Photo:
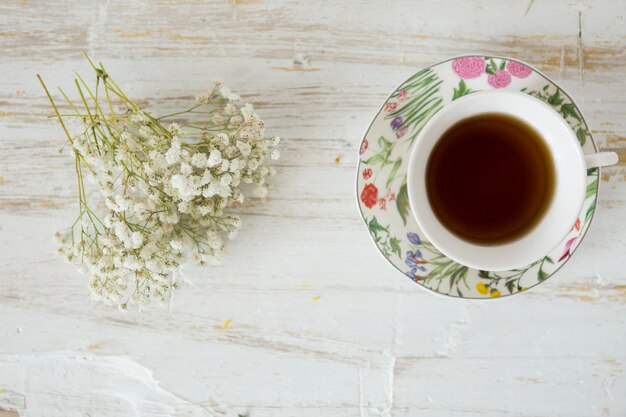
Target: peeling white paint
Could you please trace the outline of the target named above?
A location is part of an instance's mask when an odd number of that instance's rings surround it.
[[[465,305],[464,312],[462,317],[454,321],[449,327],[447,333],[447,337],[442,345],[442,347],[435,352],[435,356],[444,358],[449,356],[457,347],[457,340],[464,328],[469,322],[468,309]]]
[[[91,355],[77,352],[54,352],[25,355],[0,355],[0,387],[4,391],[0,396],[0,408],[17,410],[22,417],[67,417],[88,415],[92,417],[106,416],[205,417],[213,415],[203,405],[193,404],[160,387],[152,372],[128,357]]]

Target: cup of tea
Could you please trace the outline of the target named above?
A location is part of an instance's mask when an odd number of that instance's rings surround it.
[[[425,236],[442,253],[461,264],[477,269],[491,271],[509,270],[525,266],[546,255],[562,241],[575,223],[585,198],[587,169],[618,163],[617,153],[609,152],[584,154],[575,134],[563,117],[547,104],[527,94],[514,92],[476,92],[456,100],[432,117],[419,134],[412,149],[408,168],[407,187],[411,210]]]

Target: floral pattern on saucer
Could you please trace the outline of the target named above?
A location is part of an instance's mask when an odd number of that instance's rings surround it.
[[[597,152],[597,148],[581,113],[570,97],[557,85],[544,75],[529,65],[514,59],[486,56],[465,56],[445,61],[420,71],[407,80],[391,94],[371,124],[361,143],[356,184],[359,208],[369,232],[380,252],[391,264],[415,282],[440,294],[466,298],[491,298],[519,293],[544,281],[555,273],[570,257],[585,235],[595,211],[599,180],[599,169],[592,169],[587,172],[587,193],[580,215],[566,238],[551,252],[525,267],[513,270],[494,272],[476,270],[455,262],[445,256],[426,240],[410,212],[407,190],[407,167],[409,151],[418,134],[431,117],[449,103],[463,96],[477,91],[499,89],[525,92],[547,103],[560,113],[572,128],[585,153]]]

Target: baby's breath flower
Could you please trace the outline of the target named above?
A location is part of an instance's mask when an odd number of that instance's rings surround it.
[[[123,264],[124,268],[125,268],[131,271],[137,271],[141,270],[144,266],[143,264],[140,260],[133,256],[130,256],[125,258]]]
[[[209,101],[211,93],[205,93],[197,96],[196,95],[196,100],[201,104],[207,104]]]
[[[103,114],[101,109],[117,108],[120,103],[101,103],[96,110],[84,111],[84,133],[67,137],[75,152],[78,176],[80,216],[68,233],[59,232],[54,235],[59,243],[58,254],[90,277],[90,285],[93,297],[126,310],[131,303],[140,308],[152,299],[167,301],[172,289],[179,286],[173,279],[173,273],[189,258],[201,265],[213,264],[224,249],[224,242],[235,237],[241,227],[241,218],[228,213],[228,207],[245,202],[246,191],[265,199],[270,189],[265,180],[276,173],[274,168],[265,166],[265,160],[279,158],[279,152],[270,148],[278,144],[279,137],[264,138],[265,125],[250,104],[239,104],[240,97],[216,80],[209,91],[197,96],[197,104],[187,111],[171,114],[181,117],[203,114],[203,121],[192,128],[186,125],[164,121],[171,116],[156,117],[145,112],[116,86],[103,69],[98,67],[96,88],[106,89],[109,94],[103,93],[94,97],[119,97],[126,110],[112,115]],[[99,189],[99,193],[86,193],[82,173]],[[88,205],[87,198],[93,195],[100,196],[98,204]],[[199,106],[206,110],[201,113],[188,113]],[[93,132],[92,123],[100,127]]]
[[[187,176],[191,175],[191,174],[193,171],[191,165],[185,162],[182,162],[180,166],[180,171],[182,175]]]
[[[217,134],[215,137],[216,140],[222,142],[224,146],[228,146],[230,142],[230,140],[227,134],[222,132],[222,133]]]
[[[222,158],[220,150],[216,149],[212,149],[214,150],[211,150],[207,161],[207,167],[211,168],[217,165],[221,162]]]
[[[241,109],[240,111],[243,117],[244,122],[248,122],[252,119],[254,114],[253,111],[254,110],[252,105],[248,103],[246,103]]]
[[[193,155],[191,159],[191,164],[197,168],[201,168],[205,167],[207,162],[207,158],[206,154],[199,152]]]
[[[231,90],[227,87],[221,87],[219,91],[223,98],[224,98],[230,101],[236,101],[240,99],[240,95],[231,92]]]
[[[190,213],[190,203],[186,201],[182,201],[178,204],[178,208],[179,212],[184,213]]]
[[[170,245],[173,249],[178,250],[182,250],[183,248],[183,244],[181,240],[172,240],[171,242],[170,240]]]
[[[115,203],[117,207],[117,211],[122,212],[127,210],[131,207],[132,203],[130,199],[118,194],[119,195],[115,195]]]
[[[251,144],[240,140],[239,139],[236,143],[237,148],[238,148],[242,155],[242,156],[246,157],[250,155],[252,148]]]
[[[144,238],[142,233],[136,231],[131,234],[131,239],[133,244],[133,248],[136,249],[140,248],[142,246]]]
[[[175,123],[171,123],[167,128],[167,129],[173,137],[174,136],[179,136],[182,132],[181,126],[174,122]]]
[[[248,162],[248,166],[252,171],[256,171],[259,165],[259,164],[258,160],[254,159],[250,159]]]
[[[181,143],[177,140],[173,140],[170,147],[165,154],[165,158],[166,162],[170,165],[172,165],[176,163],[180,160],[181,152],[180,147],[181,149]]]

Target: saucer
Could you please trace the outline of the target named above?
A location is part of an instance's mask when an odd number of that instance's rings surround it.
[[[439,294],[461,298],[484,299],[518,294],[543,282],[555,274],[569,259],[584,237],[595,212],[599,182],[599,168],[588,170],[586,181],[586,197],[577,220],[566,237],[551,251],[523,268],[496,272],[473,269],[449,259],[427,240],[411,214],[407,191],[407,173],[410,150],[419,132],[433,115],[459,97],[479,91],[498,90],[521,91],[540,99],[554,108],[572,128],[585,154],[597,152],[596,145],[579,108],[564,90],[542,73],[527,63],[509,58],[480,55],[470,55],[451,58],[421,70],[401,84],[387,99],[371,123],[360,146],[356,183],[357,200],[361,216],[379,252],[399,271],[423,287]]]

